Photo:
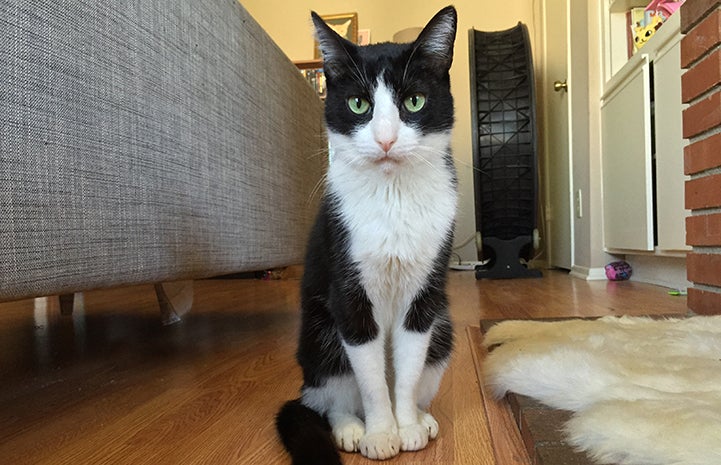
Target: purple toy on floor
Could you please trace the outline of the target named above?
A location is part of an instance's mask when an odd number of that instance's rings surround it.
[[[606,275],[609,280],[614,281],[628,280],[632,274],[632,270],[631,265],[624,261],[616,261],[610,263],[605,266],[605,271]]]

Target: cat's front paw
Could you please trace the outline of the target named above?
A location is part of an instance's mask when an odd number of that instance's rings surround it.
[[[427,445],[429,440],[429,430],[426,426],[419,424],[413,424],[405,426],[399,428],[399,435],[401,439],[401,450],[406,451],[416,451],[424,449]]]
[[[391,458],[400,453],[401,449],[401,438],[397,433],[390,432],[377,433],[367,434],[360,440],[359,449],[362,455],[368,458],[378,460],[383,460]]]
[[[363,422],[358,418],[354,416],[349,416],[337,422],[333,427],[333,435],[338,448],[346,452],[358,452],[360,442],[365,433],[365,428]]]
[[[425,427],[428,431],[430,439],[435,439],[437,436],[439,431],[439,427],[438,423],[435,419],[431,414],[426,412],[420,411],[419,414],[419,420],[421,425]]]
[[[406,451],[415,451],[420,450],[426,447],[429,441],[437,437],[439,430],[438,424],[434,417],[430,414],[419,410],[418,415],[418,424],[404,426],[399,429],[399,434],[401,438],[401,450]]]

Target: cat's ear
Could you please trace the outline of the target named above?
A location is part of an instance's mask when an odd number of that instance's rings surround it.
[[[456,9],[452,6],[448,6],[439,11],[428,23],[419,35],[415,42],[416,52],[420,51],[425,58],[431,60],[439,67],[446,70],[450,69],[453,57],[453,50],[457,25],[457,14]]]
[[[316,12],[312,11],[311,15],[315,28],[316,35],[323,57],[325,74],[338,74],[343,68],[347,67],[347,63],[350,58],[350,53],[355,47],[355,45],[342,37],[332,29],[328,25]]]

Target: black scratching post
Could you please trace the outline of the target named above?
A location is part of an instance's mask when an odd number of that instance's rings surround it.
[[[537,213],[537,143],[533,65],[527,27],[519,22],[514,28],[496,32],[469,30],[472,115],[473,127],[473,151],[476,229],[482,235],[478,258],[487,263],[476,268],[476,279],[541,277],[540,270],[530,269],[525,265],[533,256],[538,240],[536,225]]]

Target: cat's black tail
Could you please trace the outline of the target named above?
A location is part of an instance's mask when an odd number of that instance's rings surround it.
[[[286,403],[276,416],[276,426],[281,440],[291,456],[293,465],[342,465],[341,459],[332,436],[331,428],[327,420],[313,410],[305,406],[298,399]]]

